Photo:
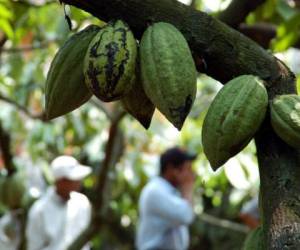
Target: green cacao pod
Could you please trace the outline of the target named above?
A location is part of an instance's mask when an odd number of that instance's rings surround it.
[[[3,201],[4,205],[10,209],[14,209],[22,207],[23,199],[25,193],[26,193],[25,177],[21,172],[17,172],[9,176],[7,176],[3,185],[3,188],[5,192],[3,195]]]
[[[70,112],[84,104],[92,95],[92,94],[84,83],[83,64],[83,60],[90,42],[100,29],[97,25],[91,25],[70,37],[57,52],[52,62],[47,76],[45,92],[46,106],[46,115],[47,119],[52,119]]]
[[[246,238],[246,239],[243,246],[243,250],[264,250],[263,243],[264,242],[263,237],[263,231],[261,227],[258,227],[250,232]]]
[[[140,77],[139,67],[136,68],[137,72],[136,74],[137,78],[135,82],[131,91],[126,95],[124,97],[121,101],[122,104],[126,111],[130,114],[141,123],[142,126],[146,129],[148,129],[150,125],[154,111],[155,111],[155,107],[145,93]]]
[[[101,100],[106,102],[118,100],[120,99],[131,90],[135,80],[135,71],[137,55],[137,43],[127,24],[120,20],[109,23],[102,29],[98,32],[89,45],[84,61],[84,68],[85,82],[93,94]]]
[[[202,131],[202,142],[204,151],[213,169],[215,170],[226,162],[230,158],[240,152],[250,141],[260,126],[265,116],[268,103],[268,97],[266,89],[261,81],[257,77],[250,75],[242,75],[230,81],[219,91],[208,110],[207,114],[204,120]]]
[[[271,104],[271,123],[273,128],[278,136],[284,141],[291,146],[296,148],[300,148],[300,97],[296,95],[284,95],[278,96],[274,98]]]
[[[145,92],[151,101],[168,120],[180,131],[186,118],[193,104],[196,93],[196,84],[197,74],[194,62],[188,45],[182,34],[173,25],[166,23],[160,22],[152,25],[147,28],[142,37],[140,47],[141,70],[142,80]]]

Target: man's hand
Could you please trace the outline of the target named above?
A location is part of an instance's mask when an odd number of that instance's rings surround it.
[[[192,170],[191,166],[191,162],[187,161],[182,168],[180,172],[179,181],[179,185],[178,187],[181,193],[183,198],[187,200],[192,204],[193,187],[194,185],[195,179],[195,175]]]

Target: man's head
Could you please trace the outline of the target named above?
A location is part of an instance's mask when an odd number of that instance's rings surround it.
[[[52,161],[51,166],[55,180],[55,185],[57,194],[61,196],[63,199],[68,200],[72,191],[79,191],[82,179],[89,175],[92,171],[90,167],[82,165],[73,157],[64,155],[65,156],[60,156],[56,158]]]
[[[192,161],[196,159],[196,155],[194,154],[189,153],[182,149],[178,147],[174,147],[167,150],[161,155],[160,160],[160,175],[166,179],[170,182],[175,186],[179,186],[183,180],[182,181],[182,177],[186,175],[187,172],[192,172]]]

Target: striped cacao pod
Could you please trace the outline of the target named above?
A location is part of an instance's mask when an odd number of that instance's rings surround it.
[[[135,80],[135,72],[137,53],[137,43],[127,24],[120,20],[108,23],[105,27],[98,32],[89,45],[84,61],[84,68],[85,82],[93,94],[101,100],[106,102],[118,100],[120,99],[131,90]]]
[[[240,152],[251,140],[264,119],[268,103],[268,97],[266,89],[261,81],[257,77],[250,75],[242,75],[230,81],[219,91],[208,110],[207,114],[204,120],[202,131],[202,142],[204,151],[213,169],[215,170],[226,162],[230,158]]]
[[[70,112],[84,104],[92,95],[84,83],[83,64],[83,60],[90,42],[100,29],[98,26],[91,25],[70,37],[57,52],[51,64],[47,77],[45,90],[46,106],[46,115],[47,119],[52,119]]]
[[[142,36],[140,47],[141,70],[142,80],[145,92],[151,101],[178,130],[181,129],[186,118],[192,107],[196,93],[196,85],[197,73],[190,49],[183,35],[173,25],[166,23],[160,22],[149,26]]]
[[[300,96],[289,94],[291,95],[281,95],[274,98],[271,104],[271,123],[273,128],[278,136],[284,141],[291,146],[296,148],[300,148]]]

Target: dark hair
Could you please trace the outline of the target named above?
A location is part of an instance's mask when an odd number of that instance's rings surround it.
[[[161,155],[160,160],[160,174],[163,174],[166,170],[169,167],[176,168],[180,168],[182,164],[186,161],[191,161],[195,160],[196,156],[197,155],[189,153],[182,149],[178,147],[174,147],[167,150]]]

